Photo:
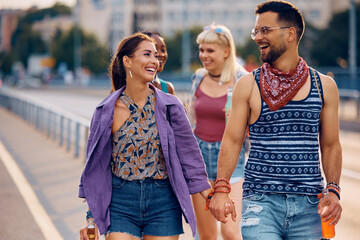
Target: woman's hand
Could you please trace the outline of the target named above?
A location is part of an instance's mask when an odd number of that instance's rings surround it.
[[[85,226],[81,228],[80,233],[80,240],[90,240],[88,234],[88,223],[87,221]],[[94,222],[94,228],[95,240],[99,240],[99,233],[97,225]]]

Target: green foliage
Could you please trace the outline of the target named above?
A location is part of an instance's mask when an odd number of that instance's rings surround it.
[[[245,43],[245,44],[241,46],[237,46],[236,51],[239,57],[243,58],[244,60],[248,58],[250,55],[255,56],[256,59],[258,64],[261,64],[261,60],[259,58],[260,54],[259,49],[255,41],[253,40],[249,37]]]
[[[181,69],[182,59],[182,33],[183,32],[179,31],[171,38],[166,38],[165,40],[168,52],[168,58],[164,71],[178,71]],[[190,40],[191,62],[192,70],[200,66],[200,62],[198,56],[198,46],[196,42],[196,39],[198,35],[202,30],[202,28],[197,26],[190,29]]]
[[[330,22],[327,28],[319,31],[315,37],[314,42],[311,49],[311,57],[316,61],[315,63],[321,66],[333,66],[338,65],[339,59],[348,59],[349,33],[349,10],[336,14]],[[360,21],[360,5],[356,5],[356,13],[357,17],[356,19],[357,31],[359,31]],[[360,49],[360,43],[359,32],[357,32],[357,49]],[[360,60],[360,56],[358,53],[357,58],[358,63]]]
[[[53,17],[59,15],[71,15],[71,8],[62,4],[57,3],[53,6],[49,8],[43,9],[32,9],[28,11],[26,15],[22,16],[19,20],[16,28],[12,36],[11,45],[12,43],[12,49],[10,54],[11,58],[6,59],[7,64],[13,65],[11,64],[16,61],[21,61],[26,68],[27,66],[27,61],[28,57],[32,54],[42,54],[46,53],[48,49],[46,45],[39,34],[35,32],[31,29],[34,22],[44,19],[46,16]],[[2,58],[1,61],[5,61]]]
[[[110,59],[109,53],[105,47],[101,46],[93,35],[86,34],[78,28],[74,27],[67,32],[63,34],[57,34],[52,43],[50,52],[52,57],[54,57],[57,61],[57,65],[61,62],[65,62],[70,69],[74,70],[74,38],[77,33],[80,40],[81,63],[82,67],[86,67],[93,73],[102,73],[107,71],[107,67],[109,63]]]
[[[2,73],[6,75],[11,73],[11,69],[12,65],[15,61],[15,58],[13,53],[9,52],[10,53],[0,52],[0,68]]]

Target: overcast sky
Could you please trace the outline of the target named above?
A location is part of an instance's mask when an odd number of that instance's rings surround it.
[[[48,7],[52,6],[55,2],[60,2],[70,6],[72,6],[75,4],[76,0],[0,0],[0,9],[9,8],[18,9],[22,8],[24,9],[28,8],[34,5],[36,5],[40,8]]]

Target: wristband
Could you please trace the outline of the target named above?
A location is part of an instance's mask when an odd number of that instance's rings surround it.
[[[220,178],[215,181],[215,185],[220,181],[224,181],[227,185],[231,185],[229,181],[223,178]]]
[[[205,211],[208,211],[209,209],[210,201],[211,199],[214,194],[214,190],[213,188],[209,194],[208,194],[205,207]]]
[[[336,188],[336,190],[337,188],[340,193],[341,189],[339,185],[335,182],[331,182],[327,183],[327,188],[332,187]]]
[[[90,218],[93,218],[92,212],[89,210],[88,212],[87,210],[86,219],[86,220]]]
[[[328,191],[334,193],[338,198],[340,201],[340,194],[335,190],[330,188],[329,190],[328,188]]]

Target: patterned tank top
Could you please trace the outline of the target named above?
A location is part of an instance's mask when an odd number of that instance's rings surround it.
[[[150,93],[142,110],[123,92],[120,97],[120,100],[130,109],[130,116],[116,133],[113,134],[113,148],[111,165],[113,173],[117,176],[129,181],[136,180],[142,180],[146,178],[161,179],[167,178],[166,167],[161,147],[160,140],[156,123],[154,107],[155,107],[155,98],[154,91],[150,88]]]
[[[321,175],[319,156],[319,145],[318,140],[319,122],[322,104],[319,93],[322,95],[322,90],[320,78],[317,72],[310,70],[311,86],[309,94],[305,99],[297,101],[291,101],[282,108],[276,111],[271,111],[261,97],[261,112],[259,117],[254,123],[249,126],[251,144],[251,148],[248,160],[245,167],[245,180],[243,186],[243,197],[248,197],[256,193],[285,193],[294,194],[315,195],[320,193],[323,187],[323,179]],[[256,70],[255,79],[259,87],[260,68]],[[317,86],[315,81],[317,81],[319,88],[319,92]],[[316,80],[313,74],[315,72]]]

